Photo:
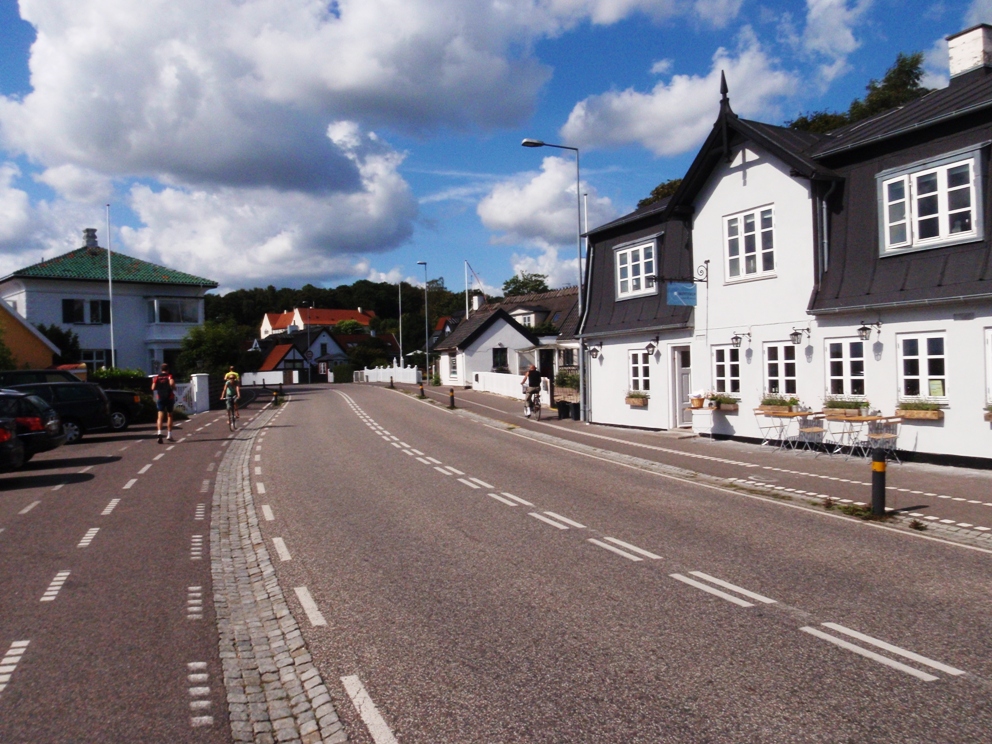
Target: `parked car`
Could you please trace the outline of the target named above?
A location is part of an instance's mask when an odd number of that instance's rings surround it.
[[[24,392],[11,390],[0,390],[0,418],[14,418],[16,435],[23,447],[22,464],[38,453],[54,449],[66,443],[67,436],[63,429],[61,420],[57,412],[41,397]],[[1,441],[4,434],[0,434]]]
[[[98,384],[77,382],[59,382],[12,386],[12,389],[32,394],[41,398],[55,409],[61,419],[62,428],[66,435],[66,443],[71,444],[79,441],[84,434],[101,429],[109,429],[111,425],[111,408],[107,396]]]
[[[123,431],[140,416],[142,405],[140,396],[132,390],[104,390],[111,404],[111,429],[115,431]],[[13,387],[21,385],[37,383],[63,382],[82,383],[79,378],[67,370],[45,369],[36,370],[13,370],[0,372],[0,387]]]
[[[22,441],[17,435],[15,418],[0,418],[0,472],[15,470],[23,466],[25,459],[24,446]]]

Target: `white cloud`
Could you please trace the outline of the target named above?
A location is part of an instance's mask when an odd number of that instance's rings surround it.
[[[948,44],[945,38],[941,37],[934,42],[931,49],[924,53],[924,73],[921,83],[925,88],[943,88],[949,84],[949,67]]]
[[[575,249],[560,249],[555,246],[543,245],[538,255],[520,254],[515,253],[511,258],[514,274],[527,273],[534,273],[543,274],[548,277],[547,282],[549,287],[559,287],[569,285],[576,286],[578,279],[578,257],[574,253]],[[567,255],[573,255],[569,260],[559,257],[560,250]]]
[[[855,37],[853,28],[872,4],[872,0],[855,0],[849,7],[848,0],[807,0],[806,26],[801,39],[802,48],[812,58],[827,59],[818,69],[821,84],[825,86],[849,70],[847,57],[860,47],[860,42]]]
[[[97,172],[70,164],[65,164],[50,168],[35,176],[35,180],[49,185],[61,196],[71,201],[93,204],[107,203],[113,192],[113,186],[110,179]]]
[[[992,0],[973,0],[968,9],[965,18],[965,24],[962,28],[966,28],[983,23],[992,23]]]
[[[496,185],[489,194],[479,202],[477,210],[484,227],[502,233],[499,242],[516,242],[532,240],[541,240],[550,245],[574,242],[577,236],[576,176],[574,162],[561,157],[549,156],[543,159],[540,173],[522,175]],[[609,198],[598,196],[595,190],[583,182],[582,193],[588,193],[589,225],[596,225],[611,220],[617,213]]]
[[[668,83],[660,82],[647,94],[633,90],[613,91],[587,98],[575,106],[560,133],[566,142],[583,148],[615,146],[637,143],[662,156],[681,154],[696,147],[710,131],[718,111],[720,73],[726,71],[732,105],[737,113],[747,116],[769,115],[774,99],[792,92],[797,82],[792,75],[779,69],[765,53],[748,27],[741,32],[739,47],[734,54],[721,47],[714,55],[712,67],[708,75],[674,75]]]
[[[709,24],[717,28],[722,28],[737,18],[744,0],[695,0],[693,7],[695,15]]]
[[[650,69],[651,74],[664,75],[671,71],[674,63],[672,59],[662,59],[654,63]]]

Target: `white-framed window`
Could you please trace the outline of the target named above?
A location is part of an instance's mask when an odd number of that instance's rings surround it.
[[[899,392],[901,398],[947,398],[945,335],[938,333],[915,335],[901,335],[897,337],[897,347],[899,370]]]
[[[105,349],[89,350],[84,350],[80,351],[81,357],[81,361],[86,364],[89,373],[91,373],[99,369],[109,366],[110,351]]]
[[[656,293],[656,283],[653,278],[656,272],[656,249],[654,240],[615,250],[616,290],[617,299],[620,299]]]
[[[650,391],[650,363],[651,355],[644,351],[629,351],[630,371],[630,390],[647,392]]]
[[[986,403],[992,403],[992,328],[985,328],[985,348],[986,370]]]
[[[199,323],[199,300],[191,298],[187,299],[183,298],[149,299],[147,303],[147,323]],[[288,327],[295,330],[293,326]]]
[[[765,344],[765,389],[769,394],[782,395],[795,395],[797,391],[797,383],[796,344],[788,343]]]
[[[713,354],[715,391],[719,393],[728,393],[735,394],[740,392],[740,348],[730,347],[714,347]]]
[[[774,211],[772,205],[751,211],[729,216],[724,218],[726,257],[726,276],[729,281],[772,275],[775,269],[774,244]]]
[[[449,377],[457,377],[457,355],[452,354],[448,356],[449,368]]]
[[[826,343],[828,391],[829,395],[846,396],[865,396],[865,341],[850,339],[830,339]]]
[[[534,316],[529,314],[521,316],[520,320],[521,324],[525,327],[533,327],[533,320]]]
[[[937,159],[885,171],[877,175],[880,251],[882,256],[978,240],[984,237],[982,208],[981,163],[979,148],[949,154]]]

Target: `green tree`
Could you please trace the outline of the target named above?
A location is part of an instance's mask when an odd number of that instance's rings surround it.
[[[348,335],[366,333],[366,328],[362,324],[355,320],[347,319],[336,324],[333,328],[333,333]]]
[[[6,344],[3,339],[3,331],[0,327],[0,370],[4,371],[8,370],[12,370],[16,368],[16,361],[11,350]]]
[[[59,348],[61,353],[54,356],[54,364],[62,364],[79,363],[81,359],[79,336],[71,330],[67,330],[54,323],[49,325],[38,324],[37,329],[50,341]]]
[[[847,124],[863,120],[905,104],[922,96],[931,91],[921,85],[923,74],[923,52],[917,52],[910,54],[899,53],[894,64],[889,68],[881,81],[872,79],[866,87],[866,94],[863,99],[854,99],[846,113],[822,111],[803,114],[786,124],[794,130],[822,133],[826,133]]]
[[[223,375],[230,365],[243,369],[247,354],[246,349],[255,332],[253,328],[236,325],[231,319],[223,322],[207,321],[202,325],[191,329],[183,339],[175,371],[183,376],[195,373],[208,373],[214,375]]]
[[[351,363],[357,369],[370,368],[378,366],[386,366],[390,364],[393,355],[385,341],[377,337],[368,336],[357,344],[348,354]]]
[[[543,274],[521,272],[520,276],[514,276],[504,282],[503,287],[504,295],[508,297],[535,293],[548,292],[549,288],[546,282],[547,276]]]
[[[662,182],[653,189],[648,197],[640,200],[637,204],[637,208],[641,208],[661,200],[674,194],[682,182],[682,178],[677,178]]]

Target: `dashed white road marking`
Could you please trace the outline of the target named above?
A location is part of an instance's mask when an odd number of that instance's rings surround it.
[[[62,489],[63,488],[65,484],[64,483],[60,483],[56,485],[51,489],[53,491],[57,491]]]
[[[160,453],[153,457],[153,461],[157,461],[164,457],[164,453]],[[170,448],[171,450],[171,445]]]
[[[138,478],[132,478],[123,486],[123,490],[128,490],[132,488],[135,483],[137,483]]]
[[[295,587],[294,590],[312,626],[327,626],[326,621],[306,587]]]
[[[191,536],[190,560],[201,560],[203,555],[203,536],[199,534],[195,534]]]
[[[390,442],[391,445],[397,448],[401,448],[401,446],[399,443],[395,442]]]
[[[196,713],[210,708],[210,701],[205,699],[198,700],[194,698],[206,698],[210,693],[210,686],[204,683],[209,683],[209,674],[206,670],[207,666],[205,662],[189,662],[187,666],[187,682],[191,684],[188,690],[191,698],[190,705],[191,712]],[[213,725],[214,721],[213,716],[200,714],[202,715],[191,715],[190,722],[192,727],[203,727]]]
[[[93,468],[93,466],[91,465],[85,467],[78,471],[79,475],[87,472]]]
[[[260,482],[256,482],[256,486],[257,490],[260,495],[266,493],[266,489],[264,483]]]
[[[610,551],[635,562],[639,562],[643,561],[643,558],[632,554],[617,547],[593,538],[589,538],[588,542]]]
[[[58,572],[44,593],[40,600],[42,602],[49,602],[54,601],[65,582],[71,573],[68,569]]]
[[[209,492],[210,488],[210,480],[205,478],[201,484],[200,493],[205,493]]]
[[[530,512],[529,515],[541,521],[551,525],[561,530],[566,530],[570,528],[566,525],[562,524],[546,517],[538,512]]]
[[[924,681],[937,681],[938,677],[901,663],[841,639],[809,626],[803,626],[800,630],[821,639],[857,654],[908,674]]]
[[[174,450],[175,445],[171,445],[166,448],[166,451],[171,451],[173,448]]]
[[[107,516],[111,514],[111,513],[121,500],[122,499],[116,498],[118,499],[112,499],[101,513],[101,516]]]
[[[767,604],[772,604],[777,603],[775,600],[768,598],[707,574],[700,571],[689,571],[690,574],[716,585],[735,592],[742,595],[759,602]]]
[[[255,466],[254,469],[254,474],[256,475],[260,475],[262,474],[262,470],[260,466]]]
[[[41,503],[39,499],[22,508],[18,513],[19,515],[23,515],[29,512]]]
[[[530,502],[525,500],[510,493],[506,492],[500,492],[505,497],[511,499],[523,505],[532,507],[535,505]]]
[[[207,467],[207,471],[209,472],[213,472],[216,466],[216,462],[212,461],[208,463]]]
[[[255,454],[257,455],[254,455],[254,460],[255,462],[259,462],[261,460],[261,456],[259,454]]]
[[[444,466],[452,472],[457,475],[465,475],[465,473],[449,465]]]
[[[510,500],[498,495],[494,493],[489,493],[488,496],[507,505],[514,507],[518,505],[518,504]]]
[[[753,604],[737,597],[723,592],[703,583],[687,577],[681,574],[670,574],[670,577],[718,597],[742,607],[753,607]]]
[[[474,489],[478,489],[481,487],[475,483],[470,480],[463,478],[458,478],[457,480],[470,487]]]
[[[77,545],[77,548],[83,548],[88,547],[98,532],[100,528],[90,528],[85,534],[81,540]]]
[[[603,539],[608,542],[639,554],[645,557],[655,560],[660,560],[661,556],[655,554],[626,542],[610,537],[604,537]]]
[[[429,460],[423,457],[417,457],[416,459],[421,462],[425,464],[430,465],[432,464]]]
[[[545,511],[544,514],[577,529],[586,529],[585,525],[579,523],[554,512],[550,511]]]
[[[201,503],[197,505],[194,518],[195,521],[202,521],[205,519],[206,507],[206,503]]]
[[[22,640],[18,641],[14,641],[0,662],[0,693],[4,690],[8,684],[12,675],[26,650],[30,642],[29,640]]]
[[[401,451],[410,456],[414,456],[414,452],[413,451],[408,449],[405,449]]]
[[[421,456],[425,454],[424,453],[414,448],[411,448],[414,453]]]
[[[188,620],[198,620],[203,618],[203,597],[202,586],[189,586],[187,590],[187,606],[186,611]]]
[[[278,537],[273,537],[272,541],[276,551],[281,561],[290,561],[292,557],[282,538]]]
[[[402,441],[400,441],[399,444],[404,448],[408,448],[409,446],[408,444]]]
[[[450,472],[443,467],[438,466],[434,466],[434,469],[439,472],[447,476],[450,476],[454,474]]]
[[[261,507],[265,521],[274,521],[274,515],[270,505],[262,505]]]
[[[442,464],[441,461],[427,455],[426,459],[432,463],[438,465]]]
[[[140,475],[147,473],[152,466],[151,462],[142,467],[138,472],[139,476]]]
[[[357,675],[353,675],[340,678],[346,691],[366,726],[375,744],[398,744],[397,740],[374,704]]]
[[[822,623],[823,626],[883,649],[891,653],[930,667],[953,676],[958,676],[966,674],[964,671],[901,648],[835,623]]]
[[[478,478],[472,477],[468,479],[478,484],[482,487],[487,488],[494,488],[496,487]]]

